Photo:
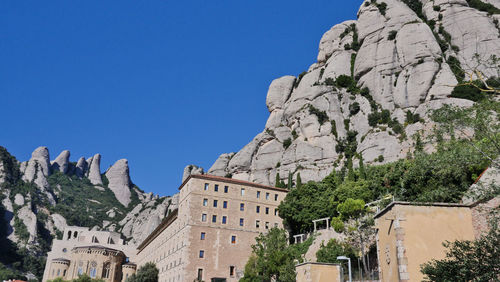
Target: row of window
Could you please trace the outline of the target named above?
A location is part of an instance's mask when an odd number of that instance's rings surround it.
[[[222,216],[221,224],[227,224],[228,218],[227,216]],[[203,222],[207,222],[207,214],[204,213],[203,212],[201,221]],[[212,223],[217,223],[217,215],[212,215]],[[244,226],[244,218],[240,218],[239,220],[239,224],[240,226]],[[260,220],[256,220],[255,228],[260,228]],[[265,229],[269,229],[269,222],[265,222]],[[275,223],[275,227],[278,227],[278,223]]]
[[[205,232],[201,232],[200,236],[200,240],[205,240],[206,238],[206,234]],[[233,235],[231,237],[231,244],[236,244],[236,237],[237,236]]]
[[[228,207],[228,203],[227,201],[223,201],[223,203],[222,207],[225,209],[229,208]],[[202,204],[204,206],[208,206],[208,199],[204,198]],[[245,209],[245,205],[244,203],[240,203],[240,211],[244,211]],[[218,207],[218,200],[214,199],[213,202],[213,207]],[[269,214],[270,209],[269,207],[265,207],[265,214]],[[260,208],[261,208],[258,204],[256,207],[256,213],[260,213]],[[278,214],[276,207],[274,210],[274,215],[277,216]]]
[[[198,268],[197,279],[197,281],[203,281],[203,270],[202,268]],[[235,275],[235,266],[229,266],[229,275],[230,277],[234,277]]]
[[[216,184],[214,186],[214,192],[218,192],[219,190],[219,186],[220,185]],[[260,199],[261,195],[261,191],[256,191],[256,198],[259,199]],[[270,199],[270,194],[271,193],[267,192],[265,194],[265,199],[268,200]],[[242,197],[243,196],[245,195],[245,188],[241,188],[240,192]],[[209,190],[209,183],[205,183],[204,190],[207,191]],[[224,186],[224,193],[228,193],[229,186]],[[274,194],[274,201],[278,201],[278,194]]]

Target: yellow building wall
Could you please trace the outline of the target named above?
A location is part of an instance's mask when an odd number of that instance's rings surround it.
[[[434,259],[441,259],[445,257],[446,250],[442,244],[444,241],[469,240],[474,239],[471,211],[470,207],[448,206],[428,206],[406,205],[395,205],[391,210],[377,219],[376,223],[378,230],[377,248],[382,281],[396,281],[400,280],[415,281],[422,281],[424,276],[420,271],[420,265]],[[407,273],[402,275],[399,273]]]
[[[296,266],[296,274],[297,272],[296,281],[299,282],[342,282],[342,270],[340,265],[334,264],[312,263],[304,263]]]

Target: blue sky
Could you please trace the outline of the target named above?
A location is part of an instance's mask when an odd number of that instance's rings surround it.
[[[189,164],[196,164],[208,169],[220,154],[239,150],[263,129],[268,116],[265,100],[268,86],[272,80],[284,75],[297,75],[315,62],[320,38],[332,26],[345,20],[354,19],[362,1],[237,1],[65,1],[1,1],[0,6],[0,91],[1,95],[0,112],[0,143],[21,161],[29,159],[31,152],[38,146],[48,146],[53,160],[63,149],[71,150],[71,161],[98,153],[102,154],[101,168],[103,172],[118,159],[128,158],[132,181],[146,191],[169,196],[176,192],[181,180],[183,168]]]

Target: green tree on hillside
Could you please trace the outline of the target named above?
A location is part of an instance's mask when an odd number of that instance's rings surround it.
[[[149,262],[139,268],[137,272],[131,276],[125,281],[129,282],[157,282],[158,280],[159,271],[155,264],[151,262]]]

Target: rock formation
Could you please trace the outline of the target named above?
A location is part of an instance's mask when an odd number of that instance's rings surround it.
[[[109,168],[105,175],[109,182],[108,186],[112,191],[115,195],[119,202],[126,206],[130,203],[131,198],[131,193],[130,191],[131,187],[131,183],[129,175],[129,171],[128,162],[125,158],[117,161],[114,165]]]
[[[89,166],[88,174],[87,176],[91,183],[95,185],[103,185],[102,181],[100,167],[100,163],[101,155],[99,154],[95,154],[94,156],[88,159],[87,158],[88,168]]]
[[[469,106],[471,101],[449,97],[457,80],[457,67],[469,72],[473,66],[478,65],[475,52],[484,60],[493,55],[500,56],[499,15],[490,15],[470,7],[466,0],[422,0],[423,7],[421,11],[413,4],[411,8],[405,3],[414,1],[384,0],[386,8],[381,8],[376,1],[365,1],[358,11],[358,19],[337,24],[324,34],[320,41],[317,61],[298,77],[285,76],[272,81],[268,90],[266,102],[270,115],[263,131],[237,153],[221,155],[207,173],[221,176],[230,175],[234,178],[274,185],[276,172],[284,179],[291,173],[300,172],[303,181],[321,180],[335,168],[335,164],[340,164],[348,160],[341,147],[351,138],[358,152],[366,163],[390,162],[405,157],[414,147],[413,138],[416,133],[425,134],[432,129],[432,122],[428,119],[429,110],[438,108],[445,104]],[[385,124],[374,124],[368,117],[384,110],[389,111],[391,124],[394,120],[402,126],[400,131]],[[422,121],[405,125],[407,112],[420,115]],[[342,75],[353,79],[357,87],[339,84],[337,80]],[[487,74],[493,75],[486,66],[480,64],[477,68]],[[491,0],[490,4],[499,5],[498,0]]]
[[[197,175],[204,174],[204,169],[195,165],[189,165],[185,167],[183,173],[182,182],[183,182],[191,175]]]
[[[88,170],[88,164],[84,157],[81,157],[78,161],[75,168],[75,175],[81,178],[85,176]]]
[[[58,157],[53,161],[51,163],[52,170],[57,170],[65,174],[68,172],[69,163],[70,153],[68,150],[63,150]]]

